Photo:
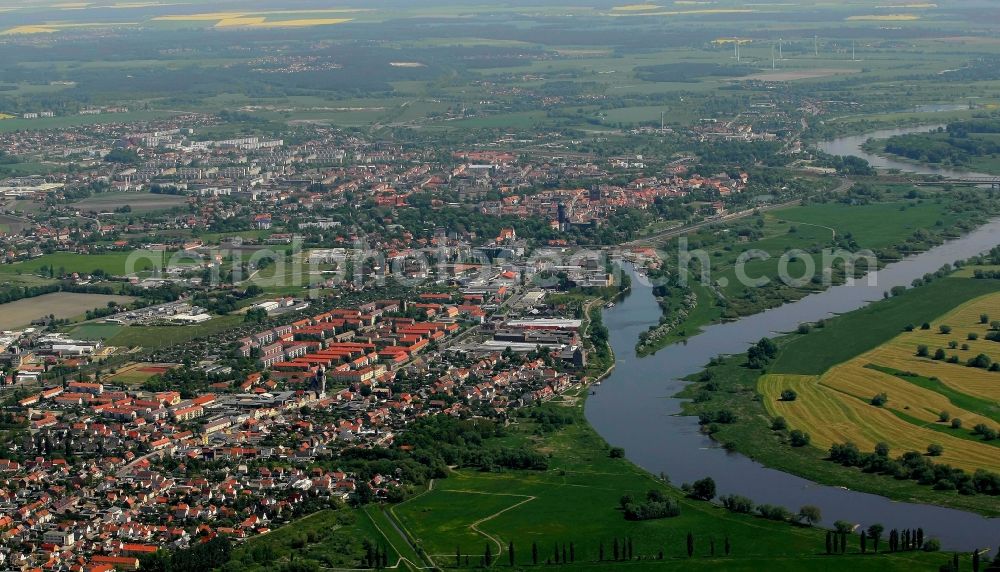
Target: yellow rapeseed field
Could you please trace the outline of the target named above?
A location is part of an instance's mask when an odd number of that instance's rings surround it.
[[[739,8],[727,9],[721,8],[719,9],[701,9],[683,10],[661,11],[626,11],[612,12],[612,16],[673,16],[696,15],[744,14],[758,12],[754,9],[747,9]]]
[[[52,33],[58,31],[57,28],[44,26],[32,25],[25,25],[23,26],[17,26],[0,32],[0,34],[5,35],[29,34]]]
[[[251,24],[252,27],[264,28],[283,27],[300,27],[317,26],[332,25],[350,22],[352,19],[340,18],[317,18],[315,19],[298,19],[288,20],[264,21],[259,23]]]
[[[655,10],[663,7],[656,4],[629,4],[631,5],[616,6],[612,8],[612,11],[620,12],[639,11],[646,11]]]
[[[94,27],[97,28],[103,27],[126,26],[136,25],[136,22],[96,22],[94,23],[43,23],[37,24],[16,26],[0,32],[0,35],[32,34],[53,33],[65,29]]]
[[[912,21],[919,20],[921,17],[915,14],[873,14],[871,15],[858,15],[848,16],[845,20],[852,21]]]

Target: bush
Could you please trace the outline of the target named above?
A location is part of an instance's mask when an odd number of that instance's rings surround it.
[[[609,452],[609,458],[624,458],[625,454],[625,450],[620,447],[612,447]]]
[[[736,416],[732,411],[725,409],[709,412],[704,412],[699,415],[699,423],[702,425],[706,425],[718,423],[721,424],[730,424],[736,422]]]
[[[950,333],[952,330],[951,326],[943,324],[939,326],[939,332],[946,335]]]
[[[985,424],[980,423],[974,426],[973,433],[977,435],[982,436],[984,440],[989,441],[997,439],[998,434],[996,429],[990,427]]]
[[[887,443],[883,442],[877,442],[874,449],[874,454],[879,457],[888,458],[890,453],[890,447]]]
[[[968,366],[973,367],[984,369],[988,369],[992,365],[992,361],[990,357],[985,354],[981,353],[976,356],[968,360],[967,363]]]
[[[937,444],[930,444],[927,449],[927,454],[930,456],[940,456],[944,451],[943,445]]]
[[[930,538],[925,541],[923,546],[923,550],[927,552],[935,552],[940,551],[941,547],[940,541],[936,538]]]
[[[917,357],[929,357],[929,350],[928,346],[924,345],[918,345],[916,353]]]
[[[930,328],[930,324],[926,322],[924,322],[921,326],[921,330],[929,330]]]
[[[939,422],[948,422],[950,418],[950,413],[947,411],[941,411],[939,414]]]
[[[971,341],[973,341],[977,340],[979,336],[978,333],[972,332],[971,332],[967,334],[967,339]]]
[[[721,503],[726,509],[737,513],[748,514],[752,513],[755,507],[755,503],[749,498],[738,495],[726,495],[720,498]]]
[[[800,430],[796,429],[790,432],[790,442],[791,446],[796,447],[800,447],[804,446],[809,445],[811,439],[809,434]]]
[[[942,348],[938,348],[935,352],[933,359],[938,360],[944,360],[946,357],[946,353]]]
[[[771,520],[782,521],[786,521],[791,519],[792,515],[788,510],[783,507],[766,504],[762,504],[757,507],[757,511],[763,518]]]
[[[795,401],[797,398],[797,394],[794,390],[790,389],[786,389],[781,392],[780,397],[781,401]]]
[[[871,405],[878,407],[883,407],[888,401],[888,397],[886,393],[882,392],[883,393],[876,394],[871,400]]]
[[[658,501],[652,500],[642,503],[629,503],[624,508],[624,515],[627,520],[638,521],[675,517],[680,515],[680,506],[674,499],[664,499]]]
[[[836,444],[832,445],[829,451],[829,459],[842,465],[847,466],[855,466],[859,465],[864,457],[856,445],[850,442],[840,444]]]
[[[959,418],[955,418],[951,420],[951,427],[954,429],[960,429],[962,426],[962,420]]]
[[[812,505],[805,505],[800,508],[798,515],[799,520],[804,522],[810,526],[822,520],[820,507]]]
[[[771,429],[775,431],[780,431],[786,429],[788,425],[786,419],[780,416],[773,420],[771,425]]]
[[[691,485],[690,497],[701,500],[710,501],[715,497],[716,491],[716,485],[714,481],[711,477],[707,477],[696,481]]]

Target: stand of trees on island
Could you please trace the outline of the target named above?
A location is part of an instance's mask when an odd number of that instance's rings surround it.
[[[1000,140],[996,136],[1000,131],[1000,118],[980,118],[951,123],[944,127],[928,133],[914,133],[894,136],[886,140],[883,148],[885,152],[913,160],[935,164],[943,163],[957,165],[965,165],[975,159],[987,157],[995,157],[1000,151]]]

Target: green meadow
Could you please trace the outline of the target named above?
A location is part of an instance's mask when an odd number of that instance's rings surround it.
[[[549,456],[549,470],[488,473],[464,470],[453,471],[446,479],[435,480],[425,492],[389,509],[420,549],[442,567],[455,567],[456,551],[471,556],[468,568],[478,567],[488,545],[498,567],[509,567],[509,547],[513,543],[515,567],[524,568],[533,565],[532,545],[536,545],[540,564],[555,563],[557,546],[560,560],[563,546],[572,545],[574,561],[565,568],[603,569],[610,566],[683,570],[799,570],[805,568],[829,570],[934,570],[946,557],[916,553],[860,556],[851,541],[847,556],[825,556],[824,530],[731,513],[714,504],[688,499],[677,489],[621,458],[611,458],[607,444],[585,423],[582,413],[583,390],[547,407],[565,407],[574,412],[574,423],[540,436],[533,425],[522,420],[511,426],[509,443],[533,448]],[[618,503],[625,493],[643,499],[649,490],[658,490],[681,505],[679,517],[642,521],[626,521]],[[615,541],[622,543],[631,538],[634,560],[611,563]],[[686,534],[694,536],[695,548],[692,558],[686,554]],[[732,550],[728,556],[723,552],[727,537]],[[599,559],[603,544],[604,560]]]

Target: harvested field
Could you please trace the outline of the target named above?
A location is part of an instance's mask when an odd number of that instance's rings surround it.
[[[122,304],[132,301],[132,297],[124,296],[59,292],[0,305],[0,329],[11,329],[28,325],[34,320],[51,314],[58,318],[69,318],[83,314],[88,310],[105,306],[112,301]]]
[[[786,70],[770,71],[747,76],[739,79],[742,81],[748,80],[763,81],[791,81],[807,79],[813,79],[838,75],[859,73],[860,69],[826,68],[821,69],[803,70]]]
[[[1000,317],[1000,292],[968,301],[922,329],[921,324],[874,349],[833,367],[821,375],[768,374],[761,377],[757,385],[769,414],[785,417],[790,427],[810,433],[812,445],[825,450],[835,443],[852,442],[863,450],[872,450],[877,442],[886,442],[896,454],[908,451],[924,451],[932,442],[945,447],[940,461],[971,471],[979,468],[1000,472],[1000,442],[983,440],[970,429],[980,424],[996,428],[1000,417],[1000,372],[967,365],[969,360],[981,354],[993,361],[1000,360],[1000,343],[986,340],[991,315]],[[932,358],[938,349],[959,359],[957,363]],[[957,429],[941,419],[941,411],[963,422]],[[780,394],[788,388],[799,394],[794,401],[780,401]],[[888,401],[880,407],[871,404],[872,397],[881,393],[888,395]],[[921,345],[927,348],[927,357],[917,355]],[[941,326],[951,327],[944,334]]]

